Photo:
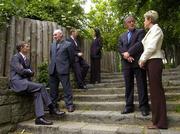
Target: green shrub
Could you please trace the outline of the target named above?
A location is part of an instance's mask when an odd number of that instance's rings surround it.
[[[165,69],[175,68],[175,65],[172,63],[168,63],[164,64]]]
[[[180,105],[178,105],[177,107],[176,105],[176,110],[174,110],[178,113],[180,113]]]
[[[48,71],[48,62],[44,62],[38,66],[38,72],[37,77],[37,81],[46,85],[47,87],[48,85],[49,78]]]

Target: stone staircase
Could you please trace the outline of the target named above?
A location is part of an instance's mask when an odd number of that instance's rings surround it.
[[[65,117],[50,117],[48,113],[46,117],[54,121],[54,125],[50,126],[43,126],[34,124],[34,120],[25,121],[18,124],[18,130],[12,134],[17,134],[21,133],[26,134],[180,134],[180,69],[171,69],[163,71],[163,84],[166,92],[169,126],[169,130],[148,130],[145,126],[151,123],[151,115],[143,117],[139,111],[138,106],[137,95],[137,91],[135,87],[135,107],[136,111],[134,113],[123,115],[121,114],[121,110],[123,109],[125,104],[124,99],[124,82],[121,73],[102,73],[102,83],[96,84],[94,85],[90,84],[88,85],[89,89],[88,91],[84,92],[78,89],[73,89],[74,95],[74,103],[76,107],[76,111],[72,113],[67,113]],[[64,101],[60,101],[60,106],[66,110],[64,106]]]

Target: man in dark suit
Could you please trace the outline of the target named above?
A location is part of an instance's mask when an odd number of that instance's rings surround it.
[[[124,109],[121,114],[125,114],[129,113],[134,112],[134,76],[136,77],[137,89],[138,91],[139,107],[143,116],[145,116],[149,115],[149,109],[148,98],[147,87],[146,72],[145,70],[140,68],[138,64],[138,61],[143,51],[143,46],[141,42],[145,34],[144,30],[142,29],[136,29],[135,26],[135,20],[133,16],[127,16],[124,21],[125,25],[128,30],[128,31],[122,34],[119,39],[119,43],[118,50],[120,54],[122,57],[122,67],[125,83],[125,96],[126,104]]]
[[[77,82],[78,88],[81,89],[86,90],[87,88],[86,84],[85,83],[85,78],[88,72],[89,66],[83,58],[83,56],[82,58],[83,54],[80,49],[79,46],[79,45],[76,39],[78,35],[78,33],[76,29],[71,29],[70,32],[70,37],[66,40],[70,42],[71,42],[74,50],[75,61],[73,65],[73,71],[74,71]]]
[[[58,29],[59,30],[55,30],[53,34],[54,41],[51,46],[50,51],[50,57],[49,72],[49,76],[50,94],[51,98],[54,104],[58,107],[57,100],[58,102],[59,94],[58,88],[59,86],[59,81],[62,84],[64,92],[64,98],[66,106],[66,107],[68,110],[68,112],[72,112],[76,109],[74,109],[73,100],[72,89],[70,83],[70,76],[69,78],[70,72],[70,66],[73,64],[74,60],[74,54],[72,46],[70,42],[64,40],[63,38],[63,34],[62,30]]]
[[[43,101],[47,107],[48,105],[51,114],[59,115],[63,115],[66,113],[58,111],[52,103],[52,102],[48,93],[44,86],[42,84],[33,82],[32,83],[31,78],[34,74],[30,65],[30,63],[26,56],[29,52],[30,48],[30,45],[27,43],[22,41],[21,43],[17,45],[17,47],[18,53],[13,56],[10,65],[10,86],[12,90],[19,93],[22,92],[28,94],[33,94],[34,98],[35,107],[35,111],[36,117],[35,124],[42,125],[50,125],[54,124],[52,122],[45,119],[44,116],[44,114]]]

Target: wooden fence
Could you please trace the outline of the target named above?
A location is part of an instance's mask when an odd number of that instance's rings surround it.
[[[58,25],[54,22],[44,21],[35,20],[26,18],[14,17],[13,16],[9,24],[0,31],[0,76],[8,76],[9,74],[9,65],[11,58],[14,53],[16,53],[16,47],[15,49],[16,44],[23,40],[28,41],[31,45],[31,51],[29,57],[31,61],[32,67],[33,67],[36,72],[37,70],[37,66],[43,62],[45,61],[49,61],[49,51],[50,45],[53,39],[52,38],[53,31],[58,28],[62,29],[62,30],[65,34],[65,39],[68,35],[68,30]],[[104,52],[103,55],[101,68],[102,66],[102,71],[109,72],[113,72],[117,71],[117,63],[120,62],[116,60],[117,54],[114,52]],[[82,39],[81,42],[82,51],[84,52],[84,57],[90,65],[90,49],[91,41],[86,39]]]

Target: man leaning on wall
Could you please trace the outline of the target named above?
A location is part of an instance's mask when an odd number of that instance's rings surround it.
[[[23,92],[24,94],[22,95],[33,95],[34,99],[35,109],[35,113],[36,117],[35,124],[38,125],[51,125],[54,123],[50,121],[49,121],[44,118],[44,109],[43,105],[46,104],[44,105],[48,106],[50,114],[57,115],[61,116],[65,114],[65,112],[62,112],[57,109],[53,104],[47,91],[44,85],[31,81],[31,77],[35,74],[34,73],[31,67],[30,62],[27,56],[30,50],[30,44],[27,43],[27,42],[21,41],[16,47],[18,52],[12,57],[10,64],[10,87],[14,92],[21,93]]]

